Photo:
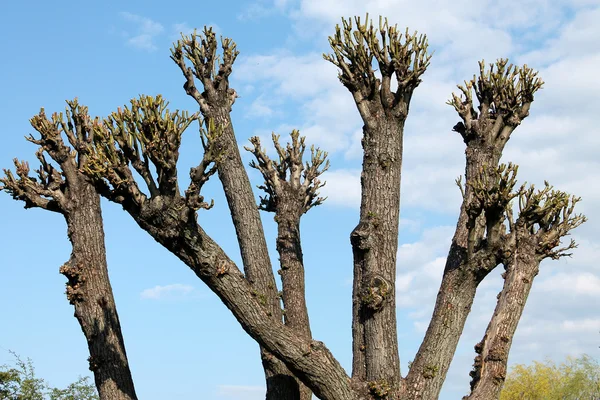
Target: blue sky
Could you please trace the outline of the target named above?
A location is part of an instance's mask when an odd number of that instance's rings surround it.
[[[557,1],[537,0],[496,2],[465,0],[455,2],[376,0],[265,0],[254,2],[198,2],[108,1],[99,2],[35,1],[6,3],[0,15],[0,48],[4,55],[0,70],[1,166],[11,167],[13,157],[34,161],[35,147],[22,138],[33,131],[27,121],[43,107],[50,111],[64,110],[64,100],[78,97],[93,115],[103,116],[140,94],[163,94],[174,108],[196,111],[197,105],[182,91],[182,74],[169,58],[169,48],[179,34],[207,24],[237,42],[240,53],[230,82],[240,95],[233,108],[233,121],[240,145],[256,134],[267,144],[271,130],[286,136],[293,127],[330,153],[332,168],[325,176],[327,201],[303,217],[302,230],[307,280],[307,298],[314,337],[325,342],[346,368],[350,366],[351,253],[348,235],[358,220],[361,122],[349,93],[337,80],[335,68],[320,58],[328,49],[327,38],[342,15],[386,15],[391,21],[427,34],[435,54],[412,103],[406,130],[397,290],[400,352],[404,371],[417,350],[431,313],[461,198],[453,180],[463,171],[463,143],[451,129],[458,117],[445,103],[457,84],[477,72],[477,60],[504,57],[538,69],[546,84],[532,107],[531,115],[508,143],[503,160],[519,163],[520,180],[541,184],[545,178],[559,188],[584,197],[580,209],[590,220],[572,235],[581,244],[572,259],[544,263],[532,291],[511,352],[511,363],[585,353],[599,358],[600,320],[595,305],[600,303],[600,224],[598,101],[600,57],[600,2],[596,0]],[[260,399],[265,394],[258,349],[217,298],[182,264],[140,230],[118,206],[104,203],[109,268],[137,392],[142,399]],[[0,328],[0,364],[12,361],[7,348],[34,360],[38,374],[56,386],[64,386],[88,372],[86,343],[64,294],[64,278],[57,271],[70,252],[62,217],[40,210],[25,210],[8,196],[0,194],[0,298],[2,321]],[[502,284],[497,271],[482,284],[441,398],[455,400],[467,392],[474,345],[481,339]],[[215,178],[202,190],[206,198],[215,198],[215,209],[200,212],[199,221],[236,262],[240,259],[221,187]],[[201,157],[198,136],[191,130],[184,136],[180,176]],[[276,227],[272,215],[262,214],[274,264]],[[256,171],[248,172],[256,184],[261,183]]]

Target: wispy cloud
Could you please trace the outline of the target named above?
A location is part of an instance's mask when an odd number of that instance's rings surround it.
[[[276,13],[280,13],[285,12],[291,0],[257,0],[259,1],[249,2],[243,10],[237,17],[240,20],[256,20],[268,17]]]
[[[189,25],[187,22],[179,22],[181,23],[176,23],[172,25],[172,30],[173,34],[172,36],[174,40],[180,40],[182,34],[189,35],[193,34],[195,30],[199,33],[203,32],[204,26],[211,27],[216,36],[219,37],[222,33],[222,29],[218,24],[214,23],[208,23],[204,25],[194,26]]]
[[[143,299],[151,299],[155,300],[167,298],[179,297],[188,295],[194,291],[194,287],[190,285],[180,284],[170,284],[165,286],[158,285],[154,287],[143,290],[139,296]]]
[[[127,44],[131,46],[142,50],[153,51],[157,49],[156,45],[154,43],[155,38],[164,32],[164,28],[163,25],[149,18],[127,12],[120,12],[119,15],[122,19],[132,24],[133,26],[134,34],[128,31],[126,32]]]

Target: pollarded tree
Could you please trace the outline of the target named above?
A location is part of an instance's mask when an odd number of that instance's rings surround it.
[[[5,177],[0,180],[0,188],[11,194],[15,200],[25,201],[25,208],[39,208],[63,214],[67,225],[67,233],[72,246],[71,258],[58,270],[68,279],[66,286],[66,296],[75,309],[74,315],[78,321],[86,339],[89,351],[89,369],[93,371],[97,389],[102,399],[129,400],[137,398],[128,364],[122,333],[107,269],[103,224],[100,205],[100,197],[96,192],[93,184],[80,170],[87,162],[86,152],[77,153],[74,149],[85,149],[92,141],[87,107],[80,106],[75,99],[67,104],[66,115],[54,113],[49,119],[43,109],[29,121],[40,136],[39,140],[30,135],[27,140],[39,146],[36,156],[41,163],[36,173],[37,177],[30,176],[30,168],[27,162],[15,160],[16,176],[10,170],[5,170]]]
[[[309,399],[311,392],[321,399],[437,399],[480,283],[498,264],[505,266],[505,282],[485,337],[477,346],[470,399],[497,399],[503,384],[511,341],[541,259],[562,257],[575,243],[559,249],[560,239],[586,219],[573,213],[577,199],[547,186],[540,191],[516,185],[516,166],[498,164],[510,135],[527,116],[535,93],[543,84],[531,68],[512,66],[502,59],[488,67],[481,61],[478,75],[458,88],[462,92],[449,101],[462,119],[454,128],[466,143],[465,181],[457,180],[463,200],[431,322],[421,346],[406,376],[402,378],[398,351],[395,296],[403,133],[413,91],[417,88],[430,61],[426,36],[401,32],[381,19],[378,30],[369,21],[345,20],[329,40],[334,53],[323,56],[339,68],[339,79],[352,95],[363,121],[363,150],[362,193],[359,223],[350,235],[354,259],[352,335],[353,349],[352,374],[348,375],[322,342],[312,339],[304,290],[304,267],[300,237],[300,216],[325,200],[318,196],[321,175],[329,166],[326,153],[312,147],[309,161],[304,160],[305,140],[294,130],[286,147],[273,135],[277,159],[270,159],[257,137],[247,149],[257,159],[251,165],[263,174],[265,195],[257,207],[238,149],[230,113],[237,95],[228,83],[238,51],[233,40],[223,39],[219,56],[218,43],[212,29],[184,37],[174,45],[171,57],[185,75],[184,91],[197,101],[202,116],[201,135],[204,153],[198,165],[190,170],[190,185],[182,192],[179,186],[177,164],[182,133],[196,117],[169,111],[162,97],[141,96],[103,120],[84,118],[94,140],[74,149],[87,160],[80,169],[94,184],[98,193],[121,206],[143,230],[180,259],[225,303],[247,333],[259,343],[266,377],[268,399]],[[200,193],[205,182],[217,173],[227,198],[242,255],[243,272],[202,228],[200,209],[212,207]],[[257,209],[273,212],[278,226],[277,248],[282,279],[283,314]],[[513,199],[519,206],[513,211]]]

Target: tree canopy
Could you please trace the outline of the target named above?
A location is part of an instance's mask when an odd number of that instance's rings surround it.
[[[30,122],[37,133],[27,139],[38,147],[39,169],[32,171],[28,163],[14,159],[15,171],[5,170],[1,188],[29,207],[38,207],[64,216],[72,246],[71,257],[59,270],[67,279],[67,297],[88,343],[90,367],[101,399],[137,399],[107,269],[99,196],[119,205],[137,225],[184,264],[223,302],[246,332],[258,343],[266,381],[268,399],[308,400],[313,394],[324,400],[437,399],[480,285],[494,269],[502,267],[504,284],[482,340],[476,344],[470,392],[464,399],[498,399],[506,377],[511,344],[541,261],[569,256],[577,243],[560,241],[587,219],[574,210],[580,198],[557,189],[546,182],[542,188],[517,183],[517,165],[500,162],[506,144],[529,114],[537,92],[545,84],[532,67],[514,65],[502,57],[493,63],[479,62],[477,73],[458,88],[448,102],[460,119],[453,128],[465,145],[465,175],[456,181],[463,199],[431,320],[421,345],[405,376],[401,374],[396,311],[397,259],[404,131],[413,92],[417,90],[432,59],[426,35],[401,30],[380,17],[378,26],[368,18],[343,19],[329,39],[332,52],[322,57],[337,67],[340,82],[349,92],[363,121],[360,219],[350,234],[353,260],[352,326],[352,371],[346,371],[323,342],[313,339],[305,296],[305,269],[300,232],[301,217],[326,199],[319,196],[321,174],[330,167],[326,152],[312,146],[308,155],[306,140],[294,129],[287,145],[274,133],[275,158],[271,158],[255,136],[246,148],[256,159],[249,165],[259,171],[265,182],[258,188],[265,192],[258,205],[242,160],[231,114],[238,95],[229,82],[239,50],[231,38],[218,39],[211,27],[182,37],[171,49],[171,58],[183,76],[184,90],[197,104],[198,112],[172,111],[163,96],[140,95],[104,118],[94,116],[76,99],[67,102],[66,112],[47,114],[43,108]],[[202,192],[207,180],[217,178],[221,183],[234,225],[242,261],[239,266],[204,228],[203,214],[213,207]],[[194,124],[198,124],[202,147],[184,186],[178,166],[183,133]],[[281,294],[270,261],[259,210],[275,213]]]
[[[499,400],[575,400],[600,399],[600,365],[598,361],[587,355],[583,355],[577,358],[569,357],[559,364],[551,360],[535,361],[529,365],[518,364],[513,366],[508,374]]]

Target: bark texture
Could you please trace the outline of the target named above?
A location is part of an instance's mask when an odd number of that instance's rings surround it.
[[[501,261],[504,226],[504,209],[512,197],[507,193],[504,197],[491,199],[485,206],[474,192],[474,187],[480,187],[483,192],[495,193],[496,171],[505,145],[516,128],[528,115],[533,96],[543,83],[532,70],[526,67],[518,68],[508,64],[506,60],[500,60],[488,68],[481,61],[479,76],[459,87],[464,97],[454,96],[448,103],[455,108],[462,120],[454,128],[462,137],[466,145],[465,185],[458,179],[463,198],[456,229],[446,262],[442,281],[431,320],[425,336],[406,379],[406,389],[411,398],[426,399],[438,397],[473,303],[478,285]],[[472,95],[473,89],[479,104],[476,108]]]
[[[89,123],[85,108],[80,108],[74,100],[67,109],[68,121],[64,122],[61,115],[54,114],[49,121],[43,110],[31,120],[32,125],[41,135],[40,139],[29,138],[30,141],[40,146],[37,156],[41,163],[37,179],[29,176],[28,163],[15,161],[17,177],[5,169],[6,177],[0,180],[3,184],[2,188],[12,194],[15,199],[25,201],[25,207],[38,207],[61,213],[67,222],[68,236],[72,246],[71,257],[59,270],[67,278],[66,293],[68,299],[75,309],[75,315],[87,341],[89,352],[89,368],[93,373],[100,400],[132,400],[137,398],[128,362],[116,307],[108,274],[100,200],[93,185],[77,168],[85,156],[76,157],[69,147],[64,144],[61,135],[65,133],[74,149],[84,146],[88,139]],[[45,152],[60,166],[62,172],[54,168],[44,157]]]
[[[203,136],[206,146],[203,161],[190,172],[191,182],[184,196],[161,189],[161,184],[156,185],[160,194],[147,196],[138,186],[130,168],[147,168],[147,162],[160,166],[163,182],[169,184],[177,176],[176,169],[177,157],[167,152],[153,152],[160,144],[169,147],[179,143],[181,135],[194,118],[184,113],[169,113],[162,99],[143,96],[140,100],[132,100],[131,108],[126,107],[94,126],[96,142],[90,152],[89,161],[83,169],[96,183],[96,189],[109,200],[119,203],[144,230],[191,268],[202,281],[213,290],[231,311],[246,332],[268,352],[263,354],[264,365],[270,366],[280,360],[296,377],[321,399],[353,399],[357,396],[345,371],[322,343],[308,338],[283,324],[271,311],[269,299],[252,285],[223,251],[204,231],[197,223],[197,210],[210,207],[199,193],[203,184],[215,173],[223,151],[214,137],[220,132],[204,131]],[[286,388],[296,389],[296,396],[299,396],[299,384],[276,376],[272,383],[283,383],[288,386],[279,389],[283,394]],[[146,183],[149,192],[153,184]],[[138,111],[134,110],[137,104],[142,108]],[[125,125],[125,120],[134,122]]]
[[[303,157],[306,148],[304,136],[300,138],[298,130],[294,130],[291,134],[292,141],[284,149],[279,142],[279,136],[273,135],[273,141],[280,161],[272,161],[261,147],[259,137],[250,138],[253,148],[245,147],[255,155],[256,162],[252,161],[251,166],[258,169],[265,179],[265,184],[260,187],[268,194],[262,198],[259,208],[276,214],[275,219],[278,225],[277,248],[280,258],[280,273],[282,281],[282,298],[284,306],[284,323],[306,338],[312,338],[305,296],[305,277],[300,235],[300,217],[311,208],[322,203],[325,199],[318,197],[318,190],[323,184],[317,179],[329,166],[328,162],[320,169],[327,155],[318,149],[311,148],[311,161],[304,166]],[[310,400],[312,396],[310,391],[301,384],[301,399]]]
[[[547,183],[545,189],[535,192],[533,186],[526,190],[522,187],[512,197],[519,197],[519,218],[513,223],[511,208],[506,209],[510,231],[505,238],[505,249],[502,260],[506,270],[503,274],[504,282],[494,313],[485,333],[483,340],[475,346],[476,356],[471,375],[471,393],[463,399],[474,400],[495,399],[499,398],[506,376],[508,359],[511,344],[535,277],[539,271],[540,262],[545,258],[557,259],[563,256],[570,255],[567,251],[577,246],[573,240],[565,247],[559,249],[560,239],[586,220],[584,216],[574,214],[574,206],[580,199],[563,192],[553,190]],[[507,175],[500,175],[499,186],[506,186]],[[480,187],[478,197],[488,197],[489,193],[483,193]],[[510,167],[500,171],[510,170]]]
[[[277,288],[268,252],[262,224],[250,183],[241,159],[230,115],[231,109],[237,95],[234,89],[230,88],[228,79],[238,53],[235,43],[230,39],[222,39],[223,54],[222,61],[217,58],[217,39],[211,28],[204,30],[203,35],[184,36],[173,48],[171,57],[180,68],[186,79],[184,86],[186,93],[196,100],[204,117],[207,129],[219,129],[219,134],[213,138],[213,145],[222,155],[217,166],[218,176],[222,184],[231,214],[239,245],[246,278],[266,300],[271,314],[275,317],[281,319],[282,315]],[[260,349],[267,382],[267,400],[283,398],[282,393],[292,393],[297,390],[298,385],[293,377],[282,364]],[[200,92],[196,87],[194,77],[202,83],[204,91]],[[186,66],[186,59],[190,60],[193,68]],[[299,399],[298,394],[288,398]]]
[[[73,208],[66,214],[68,233],[73,249],[69,261],[61,267],[60,272],[68,278],[67,289],[67,297],[75,309],[75,315],[87,340],[89,352],[89,367],[93,374],[101,400],[114,400],[137,399],[129,367],[119,320],[115,303],[108,275],[104,243],[104,236],[100,206],[100,198],[93,186],[81,177],[80,186],[76,191]]]
[[[38,120],[45,127],[62,128],[80,156],[76,167],[63,163],[76,153],[67,151],[54,158],[62,167],[65,179],[41,158],[40,184],[27,178],[28,166],[17,162],[18,181],[10,173],[4,181],[15,197],[24,199],[28,205],[65,213],[61,205],[72,185],[87,183],[79,174],[82,170],[102,196],[121,205],[140,227],[192,269],[230,310],[245,331],[259,343],[267,381],[267,399],[309,399],[312,393],[323,400],[430,400],[438,397],[480,283],[499,263],[506,267],[504,287],[483,340],[477,345],[470,399],[497,399],[503,384],[510,345],[541,259],[562,257],[575,243],[559,249],[560,239],[586,219],[572,213],[578,200],[547,185],[543,190],[516,188],[516,165],[498,165],[503,149],[513,131],[528,115],[534,94],[543,83],[529,67],[516,68],[503,59],[488,67],[481,61],[479,75],[458,88],[462,93],[449,100],[462,119],[454,128],[466,143],[465,182],[456,180],[464,197],[429,329],[405,379],[400,375],[396,319],[395,290],[403,135],[412,95],[429,63],[426,37],[401,33],[382,19],[378,30],[368,21],[345,20],[330,39],[333,54],[323,56],[339,68],[339,79],[351,92],[363,122],[363,159],[360,219],[350,236],[354,259],[352,328],[353,346],[352,376],[348,375],[322,342],[312,339],[305,296],[304,267],[300,235],[300,217],[312,207],[321,204],[319,176],[329,167],[324,151],[311,148],[311,161],[304,163],[305,142],[295,130],[285,149],[273,134],[278,160],[270,160],[256,136],[248,149],[257,159],[250,164],[261,172],[265,181],[259,207],[275,214],[285,310],[284,321],[257,208],[239,153],[229,114],[237,95],[227,82],[238,51],[231,39],[222,39],[222,58],[216,56],[217,41],[211,29],[181,39],[172,50],[172,57],[185,75],[184,90],[198,102],[204,121],[199,125],[204,152],[201,162],[190,171],[190,184],[182,195],[179,189],[177,166],[181,135],[200,115],[168,111],[166,102],[160,97],[142,96],[103,120],[90,121],[84,111],[73,118],[76,129],[60,121]],[[94,314],[114,309],[114,301],[105,299],[111,291],[98,289],[95,282],[104,277],[86,268],[91,259],[102,261],[103,249],[85,241],[102,234],[100,215],[91,196],[83,212],[66,215],[74,250],[72,258],[61,270],[69,277],[69,299],[74,303],[85,334],[108,344],[102,348],[90,346],[91,364],[101,383],[126,378],[125,374],[103,379],[100,370],[106,365],[109,371],[128,372],[124,350],[110,359],[106,347],[122,345],[116,314]],[[205,182],[216,173],[221,180],[232,215],[244,266],[244,274],[205,232],[198,222],[198,210],[212,208],[200,192]],[[40,144],[51,154],[64,146],[55,139]],[[88,287],[96,296],[92,303],[80,292]],[[513,221],[513,200],[518,199],[519,216]],[[106,325],[90,324],[105,315]],[[124,391],[127,382],[110,386]],[[201,81],[204,91],[196,89],[195,80]],[[397,89],[392,90],[392,77],[396,77]]]
[[[400,370],[397,335],[395,289],[403,138],[403,131],[413,90],[417,87],[430,59],[427,53],[426,37],[399,33],[396,28],[380,21],[381,43],[377,37],[377,31],[367,18],[364,24],[356,17],[356,31],[352,27],[352,20],[344,20],[341,28],[337,25],[335,35],[329,38],[333,54],[323,56],[339,68],[339,78],[352,94],[363,121],[363,167],[361,177],[361,203],[359,223],[350,235],[354,260],[353,307],[353,379],[367,382],[373,396],[385,398],[400,390],[402,384]],[[381,73],[381,79],[376,76],[372,66],[375,59]],[[395,75],[398,89],[391,91],[391,78]]]

